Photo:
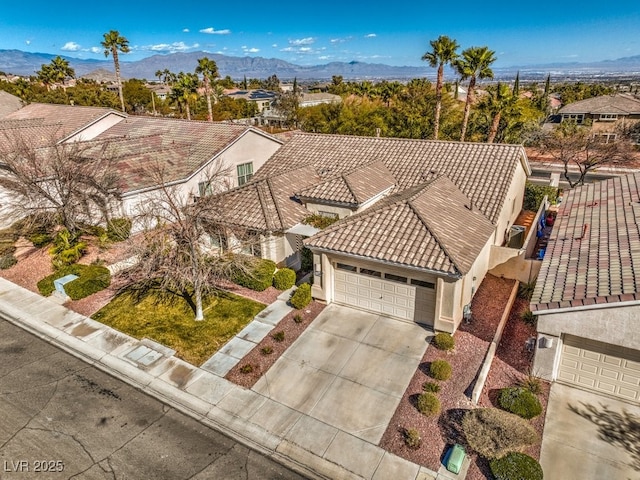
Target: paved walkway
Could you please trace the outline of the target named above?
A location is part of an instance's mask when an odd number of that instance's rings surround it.
[[[540,462],[546,478],[591,480],[610,479],[640,479],[640,405],[634,405],[582,390],[560,384],[554,383],[551,388],[542,444]]]
[[[0,311],[3,317],[109,373],[135,386],[166,403],[264,453],[311,478],[426,480],[439,478],[437,473],[391,454],[373,443],[303,412],[298,411],[261,393],[238,386],[204,368],[198,368],[174,357],[170,350],[157,348],[152,344],[139,341],[83,316],[8,281],[0,278]],[[319,448],[317,441],[323,442]]]

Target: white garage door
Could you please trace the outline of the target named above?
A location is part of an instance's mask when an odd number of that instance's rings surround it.
[[[632,401],[640,401],[640,352],[626,348],[573,336],[567,335],[563,344],[558,375],[558,381],[586,388]]]
[[[435,289],[421,287],[382,279],[367,275],[335,269],[334,302],[402,319],[433,325],[433,320],[435,308]]]

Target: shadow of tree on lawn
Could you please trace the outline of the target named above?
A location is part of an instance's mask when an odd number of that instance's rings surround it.
[[[629,453],[631,457],[630,466],[635,470],[640,471],[640,417],[630,413],[625,409],[620,412],[611,410],[608,406],[600,404],[600,408],[593,405],[580,402],[583,407],[575,406],[570,404],[568,409],[590,421],[597,426],[600,439],[613,445],[625,448]]]

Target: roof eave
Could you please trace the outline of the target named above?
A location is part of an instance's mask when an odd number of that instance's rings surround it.
[[[620,301],[596,303],[595,304],[552,308],[538,308],[538,306],[549,305],[547,304],[531,304],[531,311],[533,315],[541,315],[572,312],[593,310],[631,306],[640,306],[640,300],[634,300],[630,301]]]

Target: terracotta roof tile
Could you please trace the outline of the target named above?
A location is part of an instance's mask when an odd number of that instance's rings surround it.
[[[640,114],[640,99],[630,94],[618,94],[614,95],[604,95],[574,102],[565,106],[559,110],[560,114],[597,114],[601,113],[624,114]]]
[[[640,288],[640,172],[626,176],[613,178],[602,182],[581,186],[567,192],[560,207],[538,278],[531,305],[538,310],[554,309],[555,302],[582,300],[585,305],[619,302],[636,298]]]

